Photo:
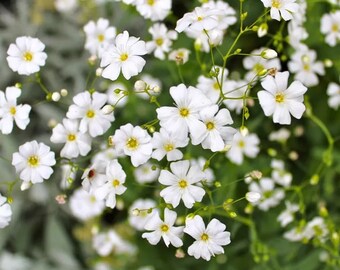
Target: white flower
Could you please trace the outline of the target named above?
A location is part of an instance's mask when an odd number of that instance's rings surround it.
[[[166,203],[170,203],[173,207],[177,207],[182,199],[184,205],[188,208],[192,208],[195,202],[200,202],[205,194],[205,190],[202,188],[195,185],[197,183],[205,179],[205,175],[199,167],[195,166],[190,166],[190,161],[187,160],[183,161],[172,162],[170,166],[172,173],[166,170],[162,170],[159,177],[159,181],[162,185],[169,186],[160,191],[160,196],[164,199]]]
[[[186,138],[190,130],[191,139],[194,145],[198,144],[202,141],[206,128],[205,124],[199,120],[199,111],[206,107],[211,105],[212,103],[201,91],[191,86],[187,87],[183,84],[179,84],[181,85],[170,87],[170,96],[174,99],[176,107],[172,107],[164,106],[156,109],[158,119],[160,120],[160,126],[163,127],[176,134],[181,138]]]
[[[174,61],[178,64],[185,64],[189,59],[189,54],[192,52],[189,50],[184,48],[181,48],[174,50],[170,52],[168,57],[170,61],[171,60]]]
[[[55,0],[54,3],[56,10],[58,10],[60,12],[71,12],[75,10],[76,9],[78,5],[78,1],[76,0]]]
[[[114,122],[114,117],[113,113],[109,114],[105,114],[100,110],[105,104],[107,100],[107,96],[105,94],[94,92],[92,95],[87,91],[75,95],[73,99],[74,104],[70,106],[66,115],[70,119],[80,119],[79,131],[83,133],[89,132],[90,136],[95,137],[103,134],[110,128],[112,120]]]
[[[172,44],[172,40],[178,39],[177,38],[177,32],[176,32],[172,30],[169,31],[165,25],[166,24],[161,24],[157,23],[150,27],[148,31],[152,36],[152,41],[146,42],[146,47],[149,53],[154,52],[154,56],[159,59],[164,60],[165,58],[165,53],[167,53],[170,51]]]
[[[286,209],[282,212],[280,214],[277,218],[277,219],[280,223],[281,227],[285,227],[294,220],[294,213],[298,211],[299,209],[299,205],[291,203],[288,201],[285,202],[286,206]]]
[[[95,161],[90,167],[86,168],[81,178],[83,180],[82,183],[83,188],[89,193],[93,194],[94,190],[98,187],[102,185],[107,179],[106,174],[106,166],[107,162],[103,162],[99,160]]]
[[[138,126],[135,127],[128,123],[115,131],[114,138],[115,146],[118,151],[123,151],[127,155],[131,157],[131,162],[134,167],[136,167],[147,162],[150,158],[152,153],[152,149],[151,138],[147,131]]]
[[[255,134],[249,134],[244,136],[239,132],[238,132],[234,135],[230,150],[227,152],[226,156],[234,163],[239,165],[243,163],[243,155],[244,155],[251,158],[255,158],[257,155],[259,151],[259,147],[258,146],[260,142],[258,136]]]
[[[125,183],[126,175],[121,166],[118,162],[118,160],[114,160],[107,164],[106,169],[106,178],[105,182],[98,183],[100,184],[94,188],[93,193],[99,201],[105,199],[107,207],[114,208],[116,205],[116,195],[121,195],[125,192],[127,188],[123,184]]]
[[[136,182],[143,184],[144,183],[150,183],[156,181],[159,175],[160,171],[158,167],[154,165],[149,162],[146,162],[148,163],[143,164],[135,169],[134,171],[134,175]]]
[[[279,142],[284,143],[289,139],[290,135],[291,134],[289,130],[285,128],[282,128],[276,131],[272,131],[269,135],[269,140],[271,141],[275,141]]]
[[[327,95],[329,96],[328,101],[328,106],[336,110],[339,108],[340,104],[340,85],[337,84],[333,82],[330,82],[327,88]]]
[[[223,254],[225,250],[221,247],[227,245],[231,242],[230,239],[230,232],[226,231],[225,232],[226,226],[218,220],[214,218],[209,223],[206,228],[203,220],[201,216],[197,215],[194,218],[186,220],[186,225],[184,229],[184,232],[194,238],[195,242],[188,248],[188,254],[195,257],[197,259],[202,258],[208,261],[212,258],[210,257],[219,254]]]
[[[79,130],[79,124],[78,120],[72,120],[65,118],[63,120],[63,124],[59,124],[53,128],[52,133],[50,140],[54,143],[65,143],[65,144],[60,153],[61,157],[69,158],[69,159],[78,157],[79,155],[84,156],[88,154],[91,149],[91,137],[86,133],[81,133]]]
[[[204,123],[206,127],[206,130],[203,137],[201,144],[204,149],[209,149],[213,152],[221,151],[225,149],[229,145],[230,145],[234,135],[237,131],[234,128],[226,126],[233,123],[230,113],[226,108],[222,109],[218,111],[219,107],[215,105],[204,109],[200,113],[200,118]]]
[[[265,7],[269,7],[271,8],[270,13],[271,18],[280,21],[281,17],[286,21],[290,20],[293,18],[292,13],[293,13],[297,12],[299,7],[297,3],[294,2],[297,0],[261,0],[263,3]]]
[[[146,62],[140,55],[144,55],[147,53],[146,46],[145,42],[140,40],[137,38],[132,36],[130,37],[128,32],[124,31],[123,33],[117,35],[115,39],[115,44],[107,47],[103,53],[101,63],[100,61],[100,66],[104,68],[102,75],[104,78],[111,79],[112,81],[116,80],[121,72],[127,80],[141,72]]]
[[[13,153],[12,165],[15,166],[16,171],[24,182],[39,183],[44,181],[44,179],[49,179],[49,178],[53,172],[52,166],[56,164],[55,156],[54,152],[51,152],[49,147],[43,143],[39,143],[35,141],[27,142],[19,147],[19,152]]]
[[[190,29],[195,31],[210,30],[218,26],[218,16],[222,14],[223,14],[223,12],[217,9],[208,7],[203,8],[201,7],[196,7],[193,12],[191,12],[184,14],[183,18],[177,21],[177,24],[175,30],[180,33],[187,29]]]
[[[108,45],[113,43],[116,35],[116,28],[111,26],[110,28],[108,19],[99,18],[97,22],[91,21],[87,23],[84,27],[84,31],[86,34],[86,38],[85,49],[89,50],[90,53],[99,57],[101,57],[104,50]]]
[[[335,46],[340,39],[340,10],[336,10],[338,11],[332,13],[326,14],[323,15],[321,19],[321,33],[325,34],[326,36],[325,40],[327,44],[333,47]]]
[[[29,75],[37,72],[40,70],[40,66],[44,66],[47,55],[44,51],[45,46],[38,38],[34,38],[27,36],[24,36],[16,38],[16,44],[10,44],[7,53],[8,54],[7,61],[10,68],[14,71],[21,75]]]
[[[89,194],[88,192],[81,188],[75,190],[71,196],[69,202],[69,206],[71,211],[74,216],[80,220],[85,221],[90,219],[99,215],[104,211],[105,207],[105,203],[101,200],[97,200],[94,195]]]
[[[7,199],[3,196],[2,196],[0,192],[0,229],[1,229],[9,225],[9,223],[11,220],[12,215],[12,211],[10,206],[7,202],[6,204]]]
[[[129,224],[136,229],[141,231],[145,229],[144,228],[146,224],[154,213],[158,211],[157,209],[153,209],[156,207],[156,202],[150,199],[138,199],[130,206],[129,211]]]
[[[151,21],[160,21],[164,19],[169,13],[171,9],[172,0],[137,0],[135,4],[136,4],[136,8],[139,13],[146,19],[151,19]]]
[[[183,245],[181,238],[183,234],[183,227],[185,226],[174,227],[177,217],[177,213],[165,207],[164,212],[164,221],[160,219],[159,213],[157,212],[151,217],[145,225],[145,229],[152,232],[143,233],[141,238],[146,238],[150,244],[155,245],[159,242],[162,237],[167,247],[171,244],[175,247],[179,247]]]
[[[16,124],[20,129],[25,130],[30,121],[29,116],[31,106],[24,104],[17,105],[17,99],[21,94],[21,90],[16,87],[7,87],[5,93],[0,90],[0,129],[3,134],[10,134],[13,129],[13,122],[15,121]]]
[[[176,148],[188,146],[189,138],[181,138],[176,135],[177,134],[166,130],[166,129],[161,127],[160,132],[156,132],[153,134],[152,143],[154,149],[155,149],[152,154],[152,158],[156,159],[159,161],[165,157],[166,156],[167,161],[173,161],[177,160],[182,159],[183,155],[181,151]]]
[[[295,81],[287,88],[289,72],[278,72],[275,77],[268,76],[263,80],[261,84],[264,89],[258,92],[259,102],[266,116],[273,116],[273,122],[281,124],[291,124],[291,115],[295,118],[300,119],[305,110],[305,106],[303,103],[303,95],[308,89],[299,81]]]
[[[118,254],[126,253],[131,255],[135,253],[136,249],[135,247],[120,237],[118,233],[112,229],[107,232],[94,235],[93,240],[93,246],[94,248],[100,256],[107,256],[113,251]]]
[[[325,75],[324,64],[320,61],[316,61],[317,57],[315,50],[309,50],[306,46],[302,46],[291,56],[291,60],[288,63],[288,67],[290,72],[295,73],[295,79],[298,80],[307,87],[316,86],[319,82],[317,75]]]
[[[263,177],[265,178],[261,178],[258,182],[252,181],[249,186],[249,191],[258,193],[262,196],[260,200],[255,202],[250,202],[254,205],[257,206],[260,210],[265,211],[266,211],[270,208],[277,206],[284,197],[285,195],[284,190],[280,188],[275,188],[275,183],[272,179]]]

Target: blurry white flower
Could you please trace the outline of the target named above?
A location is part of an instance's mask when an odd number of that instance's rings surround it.
[[[270,14],[271,18],[280,21],[281,17],[286,21],[290,20],[293,18],[292,13],[294,13],[298,11],[298,4],[294,2],[297,0],[261,0],[263,3],[265,7],[270,7]]]
[[[290,134],[291,134],[289,130],[285,128],[280,128],[280,129],[276,131],[272,131],[269,135],[269,140],[272,141],[282,142],[286,142],[290,136]]]
[[[150,99],[150,95],[154,96],[159,94],[162,84],[161,80],[158,79],[148,74],[144,74],[140,76],[140,80],[137,81],[134,88],[136,92],[135,92],[137,96],[142,98],[145,99]],[[149,95],[145,92],[146,90],[149,94]]]
[[[0,195],[0,229],[4,228],[4,227],[8,226],[11,220],[12,215],[12,211],[10,206],[7,202],[7,198],[1,195],[1,192]]]
[[[39,143],[35,140],[33,141],[27,142],[19,147],[19,152],[16,152],[13,154],[12,165],[15,166],[16,172],[19,176],[24,182],[39,183],[44,181],[44,179],[49,179],[53,172],[52,166],[56,164],[55,156],[54,152],[51,152],[49,147],[43,143]]]
[[[15,121],[16,124],[20,129],[25,130],[30,121],[29,116],[31,106],[26,104],[22,105],[22,104],[17,105],[17,99],[21,94],[21,90],[16,87],[7,87],[5,93],[0,90],[0,131],[4,134],[10,134],[13,129],[13,122]]]
[[[54,127],[52,131],[52,135],[50,139],[52,143],[65,143],[64,147],[61,149],[60,156],[62,157],[69,158],[69,159],[78,157],[79,155],[84,156],[88,154],[91,149],[91,137],[87,133],[83,133],[79,131],[79,124],[78,120],[71,120],[64,117],[62,124],[59,123],[58,125]]]
[[[174,227],[177,217],[177,213],[165,207],[164,212],[164,222],[160,217],[158,212],[152,215],[148,221],[145,225],[145,229],[153,232],[147,232],[142,234],[142,238],[146,238],[150,244],[155,245],[159,242],[162,237],[167,247],[171,244],[175,247],[179,247],[183,245],[181,238],[183,234],[183,227],[185,226]]]
[[[93,194],[93,192],[97,187],[101,185],[107,180],[106,173],[106,166],[107,162],[102,162],[99,160],[95,161],[90,167],[86,168],[82,176],[81,177],[82,181],[82,185],[84,189],[85,190],[89,193]]]
[[[339,108],[340,104],[340,85],[337,84],[333,82],[330,82],[327,88],[327,95],[329,96],[328,101],[328,106],[336,110]]]
[[[56,10],[58,10],[60,12],[71,12],[75,10],[77,8],[78,4],[78,0],[55,0],[54,3]]]
[[[157,209],[153,209],[156,207],[156,202],[150,199],[138,199],[130,206],[129,211],[129,216],[128,221],[129,219],[129,224],[136,229],[141,231],[144,230],[145,224],[149,221],[150,217],[158,211]]]
[[[336,11],[328,14],[324,14],[321,19],[321,33],[325,34],[326,36],[325,40],[327,44],[333,47],[339,42],[340,38],[340,9]]]
[[[202,258],[208,261],[212,258],[210,257],[219,254],[223,254],[225,250],[221,247],[227,245],[231,242],[230,239],[230,232],[226,231],[225,232],[226,226],[218,220],[214,218],[209,223],[206,228],[203,220],[201,216],[197,215],[191,219],[189,217],[186,221],[186,225],[184,229],[184,232],[194,238],[195,242],[188,248],[188,254],[195,257],[197,259]]]
[[[146,46],[145,42],[140,40],[137,38],[132,36],[130,37],[128,32],[124,31],[123,33],[117,35],[115,39],[115,44],[108,46],[102,55],[100,66],[104,68],[102,76],[113,81],[117,79],[121,71],[123,75],[127,80],[141,72],[146,62],[141,56],[147,54]]]
[[[178,64],[185,64],[189,59],[189,54],[192,52],[189,50],[184,48],[181,48],[174,50],[170,52],[168,57],[170,61],[171,60],[174,61]]]
[[[286,72],[278,72],[275,77],[269,76],[264,79],[261,84],[264,89],[258,92],[259,102],[266,116],[270,116],[273,115],[273,122],[281,124],[291,124],[291,115],[296,118],[300,119],[305,110],[305,106],[303,103],[303,95],[308,89],[299,81],[295,81],[287,88],[289,72],[285,71]]]
[[[96,56],[101,57],[104,50],[109,44],[113,44],[116,33],[116,28],[109,25],[109,20],[101,18],[99,18],[97,22],[91,21],[87,23],[84,27],[84,31],[86,34],[86,40],[85,47],[91,54]]]
[[[136,0],[135,4],[136,6],[137,11],[146,19],[150,19],[152,21],[160,21],[164,19],[169,13],[171,9],[172,1],[173,0]]]
[[[90,219],[101,214],[104,210],[105,208],[105,204],[103,200],[97,200],[94,195],[89,194],[88,192],[81,188],[75,190],[71,196],[69,202],[69,206],[71,211],[74,216],[80,220],[85,221]]]
[[[285,227],[294,220],[294,213],[298,211],[299,209],[299,205],[291,203],[288,201],[285,202],[286,208],[286,209],[280,213],[280,214],[277,218],[277,219],[280,223],[281,227]]]
[[[159,175],[160,171],[158,167],[149,162],[146,163],[141,165],[134,170],[134,172],[135,180],[139,183],[143,184],[144,183],[148,183],[156,181]]]
[[[261,194],[257,192],[249,191],[251,192],[247,192],[245,196],[246,200],[251,203],[255,203],[259,201],[261,198]]]
[[[76,103],[70,106],[66,115],[70,119],[80,119],[79,131],[83,133],[88,132],[92,138],[103,134],[110,128],[111,124],[114,120],[114,116],[113,113],[109,114],[105,114],[100,110],[105,104],[107,102],[107,98],[106,94],[99,93],[95,92],[92,95],[87,91],[75,95],[72,102]]]
[[[192,208],[195,202],[200,202],[205,194],[205,190],[202,188],[195,185],[199,182],[204,180],[205,175],[200,168],[194,165],[192,167],[189,160],[173,162],[170,165],[171,172],[166,170],[162,170],[159,177],[159,182],[163,185],[167,186],[160,192],[160,196],[164,199],[166,203],[170,203],[173,207],[177,207],[182,199],[186,208]]]
[[[246,97],[249,91],[247,91],[248,84],[249,83],[243,80],[236,81],[232,80],[228,80],[224,83],[223,87],[223,91],[225,98],[223,101],[224,104],[229,110],[234,111],[239,115],[242,111],[244,105],[242,96]],[[253,77],[252,74],[251,77]]]
[[[45,49],[45,45],[37,38],[33,38],[28,36],[24,36],[16,38],[16,44],[10,44],[7,53],[8,54],[7,61],[10,68],[14,71],[21,75],[29,75],[37,72],[40,70],[40,66],[44,66],[47,55],[43,50]]]
[[[25,270],[32,269],[33,266],[31,261],[27,258],[18,254],[10,253],[4,250],[4,251],[1,252],[0,259],[0,269],[7,270],[7,269],[14,270]]]

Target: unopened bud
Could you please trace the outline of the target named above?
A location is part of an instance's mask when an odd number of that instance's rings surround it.
[[[66,198],[68,197],[64,194],[60,194],[56,196],[55,199],[57,202],[57,203],[61,205],[66,203]]]
[[[68,91],[65,89],[61,89],[60,92],[61,96],[64,97],[68,95]]]
[[[276,57],[278,56],[276,55],[278,55],[276,51],[272,49],[266,49],[261,52],[261,57],[265,59],[272,59]]]
[[[102,75],[103,69],[101,68],[97,68],[96,71],[96,76],[99,77]]]
[[[133,209],[132,212],[133,217],[134,216],[138,216],[140,214],[140,210],[136,208],[137,209]]]
[[[88,58],[88,63],[91,65],[95,65],[97,58],[97,56],[93,55],[92,56]]]
[[[175,257],[178,258],[184,258],[185,256],[185,252],[180,248],[176,250]]]
[[[259,170],[255,170],[251,172],[250,172],[249,176],[253,179],[256,180],[260,180],[262,177],[262,172],[258,171]]]
[[[22,85],[21,83],[17,83],[16,82],[15,87],[21,89]]]
[[[53,128],[59,123],[54,119],[53,118],[49,120],[48,123],[48,127],[52,129]]]
[[[333,65],[333,63],[331,59],[325,59],[324,62],[324,66],[328,68],[332,67]]]
[[[143,80],[139,80],[137,81],[136,81],[134,85],[134,89],[137,91],[144,91],[146,89],[147,85]]]
[[[24,191],[28,189],[33,185],[31,184],[33,183],[24,181],[21,185],[20,187],[21,191]]]
[[[51,96],[51,98],[54,102],[58,102],[60,100],[61,96],[59,92],[53,92]]]
[[[158,86],[154,86],[152,89],[153,92],[155,93],[159,93],[160,91],[160,87]]]
[[[260,38],[266,35],[268,31],[268,25],[267,23],[263,23],[258,27],[257,34],[259,38],[260,36]]]
[[[241,125],[240,130],[241,135],[245,137],[246,136],[249,134],[249,131],[247,127],[243,126],[242,127]]]
[[[107,105],[104,106],[101,110],[101,112],[105,115],[111,114],[113,112],[114,108],[112,105],[107,104]]]
[[[245,196],[247,201],[251,203],[255,203],[259,201],[261,198],[261,194],[257,192],[254,192],[250,191],[252,192],[247,192]]]
[[[317,185],[319,182],[319,175],[318,174],[314,174],[311,178],[310,180],[310,184],[313,185]]]

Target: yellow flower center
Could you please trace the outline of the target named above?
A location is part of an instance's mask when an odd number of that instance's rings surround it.
[[[281,6],[281,1],[279,0],[272,0],[272,7],[279,9]]]
[[[281,93],[277,93],[275,97],[275,101],[278,103],[283,103],[285,98],[283,94]]]
[[[244,140],[243,142],[242,140],[238,142],[238,146],[241,148],[244,148],[245,146]]]
[[[261,73],[264,69],[264,66],[262,64],[258,63],[254,65],[253,69],[256,73],[257,74]]]
[[[92,110],[88,110],[86,116],[89,118],[93,118],[95,116],[95,112]]]
[[[161,38],[159,38],[155,40],[156,44],[159,46],[161,46],[163,43],[163,39]]]
[[[113,186],[116,187],[120,185],[120,181],[118,179],[114,179],[112,183]]]
[[[213,86],[214,91],[215,90],[219,90],[220,88],[219,83],[217,82],[215,82]]]
[[[331,28],[331,31],[334,32],[338,32],[339,30],[339,26],[337,24],[333,24]]]
[[[99,34],[97,37],[97,38],[99,42],[103,42],[105,38],[106,37],[102,34]]]
[[[147,0],[147,4],[151,6],[153,6],[155,2],[154,0]]]
[[[122,61],[126,61],[128,58],[128,54],[124,53],[122,55],[121,53],[120,60]]]
[[[180,111],[180,115],[183,117],[187,117],[189,114],[189,110],[186,108],[181,108]]]
[[[96,201],[96,200],[95,196],[91,195],[90,197],[90,201],[91,203],[95,203]]]
[[[209,236],[205,233],[204,232],[201,236],[201,240],[203,241],[207,241],[209,238]]]
[[[304,63],[303,68],[305,71],[309,71],[310,69],[310,65],[309,64],[305,64]]]
[[[200,16],[198,16],[197,19],[197,21],[202,21],[204,19]]]
[[[187,181],[185,179],[181,179],[179,182],[180,189],[181,188],[186,188],[187,186]]]
[[[74,141],[76,139],[76,135],[72,134],[68,134],[67,139],[69,141]]]
[[[206,123],[206,126],[208,130],[213,130],[215,128],[215,124],[213,122],[210,122]]]
[[[169,143],[170,144],[165,144],[164,147],[165,151],[168,152],[172,151],[174,148],[173,144]]]
[[[32,62],[33,56],[34,55],[30,52],[25,52],[23,56],[24,61],[30,62],[31,60]]]
[[[31,156],[30,156],[27,161],[28,161],[28,165],[31,167],[37,167],[39,164],[39,157],[35,155]]]
[[[131,138],[128,139],[126,145],[130,150],[135,150],[138,146],[139,144],[136,138],[131,137]]]
[[[169,228],[166,224],[163,224],[163,226],[162,224],[160,228],[162,232],[166,232],[170,229]]]
[[[10,114],[15,115],[16,113],[16,106],[15,108],[14,106],[10,108]]]

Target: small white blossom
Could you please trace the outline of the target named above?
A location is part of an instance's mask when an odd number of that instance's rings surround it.
[[[213,256],[224,253],[224,249],[221,247],[230,244],[230,232],[226,231],[225,232],[226,226],[218,220],[214,218],[209,223],[206,228],[203,220],[201,216],[197,215],[193,219],[188,218],[186,221],[186,225],[184,229],[184,232],[194,238],[195,242],[188,248],[188,254],[195,257],[197,259],[202,258],[208,261],[212,258],[210,257]]]
[[[277,218],[277,219],[280,223],[281,227],[285,227],[294,220],[294,213],[298,211],[299,209],[299,205],[291,203],[288,201],[285,202],[286,206],[286,209],[282,212],[280,214]]]
[[[339,42],[340,38],[340,9],[336,11],[328,14],[324,14],[321,19],[321,34],[322,32],[326,36],[325,40],[327,44],[333,47]]]
[[[178,64],[185,64],[189,59],[189,54],[192,52],[189,50],[184,48],[181,48],[174,50],[170,52],[168,57],[170,61],[171,60],[174,61]]]
[[[4,227],[8,226],[11,220],[12,214],[11,206],[7,203],[7,198],[6,198],[0,194],[0,229],[4,228]]]
[[[294,2],[297,0],[261,0],[265,7],[270,7],[270,14],[271,18],[280,21],[281,17],[286,21],[290,20],[293,18],[292,13],[293,13],[297,12],[299,7],[297,3]]]
[[[333,82],[330,82],[327,88],[327,95],[329,96],[328,101],[328,106],[336,110],[339,108],[340,104],[340,85],[337,84]]]
[[[171,9],[172,0],[136,0],[136,8],[137,10],[144,18],[149,19],[152,21],[160,21],[164,19],[169,13]]]
[[[56,10],[58,10],[60,12],[71,12],[75,10],[78,6],[78,1],[76,0],[55,0],[54,3]]]
[[[146,163],[141,165],[134,170],[134,172],[135,180],[139,183],[143,184],[144,183],[150,183],[156,181],[159,175],[160,171],[158,167],[149,162]]]

